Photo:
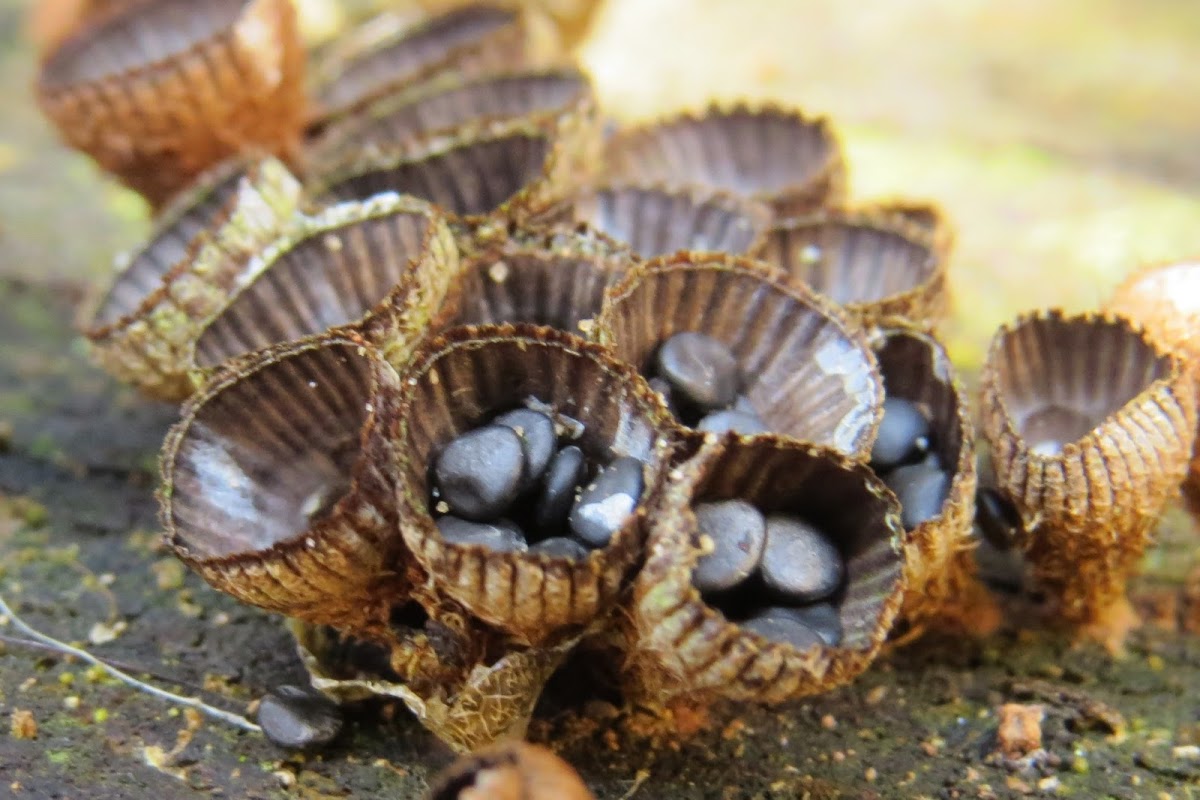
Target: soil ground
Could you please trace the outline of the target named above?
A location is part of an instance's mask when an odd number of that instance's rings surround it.
[[[835,116],[852,160],[856,197],[901,193],[940,200],[959,226],[951,348],[969,377],[993,328],[1022,309],[1055,304],[1078,310],[1096,305],[1126,270],[1143,261],[1200,253],[1200,50],[1200,7],[1190,2],[914,0],[865,6],[832,0],[613,0],[583,52],[613,113],[628,119],[717,97],[778,98]],[[1132,594],[1146,621],[1120,658],[1039,627],[1023,605],[1010,604],[1012,629],[982,642],[932,637],[882,660],[855,685],[821,698],[770,710],[734,706],[674,719],[691,737],[664,736],[637,710],[592,703],[583,714],[547,704],[532,732],[577,766],[599,798],[921,798],[1050,796],[1179,799],[1200,795],[1200,580],[1196,518],[1174,508]],[[274,684],[304,679],[281,621],[214,593],[159,548],[153,496],[157,447],[176,410],[144,401],[91,367],[72,323],[79,302],[105,278],[112,255],[146,231],[141,201],[102,179],[86,160],[59,147],[28,96],[34,62],[20,31],[26,0],[0,0],[0,429],[0,591],[34,626],[219,705],[239,711]],[[280,797],[420,797],[428,776],[452,757],[401,709],[361,708],[335,747],[310,757],[289,756],[258,737],[194,719],[55,655],[0,640],[0,798]],[[1008,702],[1044,705],[1044,753],[1016,763],[996,756],[997,707]],[[34,739],[17,736],[28,717],[37,725]]]

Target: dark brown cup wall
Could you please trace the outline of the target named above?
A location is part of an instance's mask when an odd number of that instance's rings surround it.
[[[205,174],[187,192],[172,202],[159,218],[148,242],[128,258],[109,291],[101,299],[84,332],[90,341],[95,359],[109,372],[155,398],[179,402],[195,388],[189,376],[190,350],[207,317],[220,308],[253,274],[255,252],[279,234],[300,205],[302,188],[283,165],[273,159],[245,162],[235,159]]]
[[[359,203],[339,204],[311,217],[296,217],[287,230],[256,257],[255,276],[203,325],[195,342],[193,365],[202,374],[228,360],[276,344],[293,341],[331,329],[356,332],[380,348],[393,363],[403,363],[445,297],[457,265],[457,249],[443,213],[415,198],[388,194]]]
[[[982,382],[982,418],[1000,490],[1012,500],[1023,520],[1024,534],[1017,543],[1025,551],[1038,580],[1060,603],[1067,622],[1088,623],[1124,597],[1126,580],[1135,569],[1168,500],[1176,495],[1186,471],[1196,424],[1196,401],[1191,379],[1178,358],[1157,348],[1151,339],[1125,319],[1109,315],[1068,316],[1055,310],[1027,314],[998,332],[990,348]]]
[[[293,5],[287,0],[211,0],[200,5],[190,0],[145,0],[84,27],[52,53],[42,65],[37,84],[38,102],[69,144],[94,158],[99,164],[158,207],[205,170],[238,153],[259,151],[291,158],[298,151],[306,110],[304,87],[304,56]]]
[[[591,625],[612,608],[641,552],[643,511],[662,474],[671,447],[669,417],[659,398],[632,368],[613,359],[606,349],[560,331],[526,325],[455,328],[424,345],[415,356],[413,366],[403,374],[405,395],[395,442],[401,456],[399,493],[402,535],[438,589],[465,606],[472,614],[534,645],[563,638]],[[527,553],[499,552],[483,546],[452,544],[443,539],[430,512],[430,463],[447,442],[504,412],[523,406],[531,399],[583,424],[582,434],[572,442],[590,458],[604,464],[621,455],[643,460],[645,489],[639,509],[613,536],[610,544],[578,560]]]
[[[845,196],[846,171],[840,143],[826,118],[810,118],[799,111],[772,105],[754,106],[741,104],[726,108],[715,105],[698,115],[683,114],[620,132],[607,143],[607,161],[615,179],[707,187],[761,200],[771,206],[778,220],[841,204]]]
[[[929,331],[936,330],[948,313],[949,305],[945,249],[937,246],[932,235],[894,215],[865,214],[860,212],[826,211],[780,222],[769,233],[761,258],[781,269],[792,281],[803,284],[846,308],[848,314],[865,326],[886,325],[893,321],[912,323]]]
[[[674,471],[651,517],[646,563],[635,580],[631,612],[632,644],[627,658],[637,699],[657,704],[679,695],[776,703],[829,690],[854,678],[872,662],[887,636],[903,599],[905,560],[904,537],[895,498],[869,470],[833,450],[770,436],[741,439],[708,435],[695,456]],[[764,512],[793,514],[819,527],[839,549],[846,564],[845,586],[836,602],[843,633],[839,646],[818,645],[803,651],[744,630],[705,602],[691,580],[701,549],[693,503],[741,498]]]
[[[609,292],[595,330],[598,340],[612,347],[617,357],[646,371],[659,346],[674,334],[690,330],[706,334],[729,346],[745,379],[742,391],[772,432],[830,446],[848,454],[865,457],[871,448],[882,411],[883,389],[876,360],[860,331],[853,327],[833,305],[802,287],[786,285],[781,275],[761,262],[714,253],[664,257],[636,266]]]
[[[266,351],[218,372],[184,407],[181,421],[170,431],[163,449],[160,509],[167,540],[177,556],[217,588],[249,604],[312,622],[376,637],[386,634],[391,607],[403,601],[409,589],[403,545],[397,529],[393,447],[384,430],[394,419],[399,386],[397,374],[378,353],[356,339],[320,337]]]

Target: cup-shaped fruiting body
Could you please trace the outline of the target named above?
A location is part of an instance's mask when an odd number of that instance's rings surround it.
[[[315,100],[318,118],[328,121],[343,116],[376,100],[444,72],[470,78],[502,70],[514,70],[529,66],[536,55],[532,50],[527,16],[521,12],[485,3],[469,3],[383,36],[370,38],[344,52],[335,52],[318,70]]]
[[[297,641],[299,653],[315,687],[345,703],[374,698],[400,699],[424,726],[455,752],[465,753],[501,740],[522,738],[546,682],[579,641],[575,638],[534,648],[515,646],[499,637],[496,631],[476,624],[465,627],[444,626],[433,617],[418,630],[402,628],[391,644],[391,650],[352,639],[329,628],[293,622],[289,625]]]
[[[254,278],[203,324],[196,337],[191,365],[202,374],[231,359],[257,350],[334,329],[359,332],[366,341],[378,344],[392,364],[403,363],[444,299],[458,262],[456,246],[443,214],[428,203],[412,197],[384,193],[360,203],[334,205],[313,216],[297,216],[287,230],[255,256]]]
[[[972,631],[985,627],[992,607],[984,588],[975,579],[973,527],[977,479],[974,434],[967,399],[944,347],[932,336],[915,328],[880,329],[871,340],[881,370],[885,389],[885,410],[873,454],[872,467],[902,502],[902,523],[906,529],[906,590],[901,616],[913,637],[929,625]]]
[[[407,147],[416,148],[432,136],[451,134],[461,129],[494,121],[527,119],[564,125],[571,116],[598,126],[593,90],[586,75],[573,67],[549,70],[492,74],[465,81],[459,74],[450,74],[380,100],[362,110],[330,125],[307,148],[306,158],[310,172],[321,173],[360,157],[363,150],[389,151]]]
[[[254,162],[231,161],[213,169],[163,211],[147,244],[120,261],[120,271],[84,327],[97,361],[112,374],[158,399],[182,400],[194,388],[188,377],[189,350],[205,320],[253,276],[253,253],[275,237],[298,208],[303,189],[280,162],[268,159]]]
[[[494,123],[465,131],[461,136],[435,137],[414,152],[407,148],[363,153],[357,161],[314,179],[313,194],[325,202],[365,199],[378,193],[391,191],[413,195],[437,204],[450,213],[478,224],[490,216],[509,222],[526,223],[548,212],[578,190],[590,177],[597,164],[598,131],[586,125],[574,126],[569,134],[559,127],[527,120]]]
[[[531,644],[559,640],[594,623],[612,607],[641,551],[643,512],[657,485],[671,446],[669,417],[659,398],[630,366],[614,360],[608,350],[561,331],[524,324],[455,328],[421,346],[404,376],[405,394],[395,440],[400,459],[399,499],[402,535],[435,586],[480,618]],[[547,537],[560,540],[571,535],[570,555],[529,546]],[[504,542],[460,535],[459,529],[479,529],[481,523],[492,531],[506,530]],[[552,478],[567,455],[576,460],[564,479]],[[594,503],[584,500],[592,487],[614,490]],[[459,458],[466,442],[478,439],[481,452]],[[508,422],[510,411],[541,418],[527,422]],[[621,481],[623,475],[636,487],[620,489],[603,476]],[[546,426],[543,457],[534,455],[543,448],[537,426]]]
[[[671,187],[629,183],[593,187],[572,200],[571,214],[574,219],[628,246],[638,258],[648,259],[681,251],[725,252],[737,255],[753,254],[763,247],[771,218],[770,209],[763,204],[745,197],[692,187]]]
[[[890,320],[904,320],[931,330],[938,326],[948,313],[949,302],[945,250],[937,245],[932,234],[894,214],[853,211],[826,211],[780,222],[770,232],[761,258],[781,269],[793,281],[802,283],[846,308],[847,312],[867,326],[886,324]]]
[[[607,143],[607,159],[614,178],[633,181],[699,185],[759,199],[770,205],[778,219],[794,216],[841,203],[845,195],[846,171],[840,144],[827,119],[809,117],[798,111],[770,105],[758,106],[737,105],[727,108],[712,106],[700,115],[684,114],[620,132]]]
[[[1140,329],[1121,317],[1109,315],[1067,316],[1057,310],[1028,314],[1000,330],[992,342],[983,375],[981,417],[994,464],[998,489],[1012,501],[1023,522],[1017,544],[1025,551],[1038,581],[1060,601],[1065,621],[1091,623],[1124,598],[1125,579],[1133,572],[1167,500],[1176,494],[1186,470],[1196,423],[1195,397],[1190,377],[1177,357],[1162,350]]]
[[[523,8],[535,10],[546,15],[556,32],[565,50],[570,51],[586,38],[595,15],[604,5],[603,0],[523,0],[518,4]],[[428,12],[444,11],[447,5],[446,0],[416,0],[417,5]]]
[[[221,370],[185,404],[181,419],[166,438],[161,462],[163,482],[158,498],[166,539],[176,555],[213,586],[249,604],[309,621],[376,636],[387,629],[390,609],[404,599],[409,587],[395,512],[393,448],[385,430],[396,414],[399,384],[397,374],[381,355],[355,338],[319,337],[262,352]]]
[[[896,500],[866,466],[830,449],[771,436],[742,439],[709,435],[692,458],[673,471],[651,515],[646,562],[635,581],[630,616],[633,629],[627,665],[634,692],[647,702],[663,702],[675,696],[778,702],[826,691],[852,680],[871,663],[887,636],[903,599],[905,548]],[[843,565],[840,586],[830,600],[839,634],[818,637],[807,647],[772,638],[745,627],[758,605],[772,606],[780,602],[763,579],[751,578],[731,597],[719,594],[706,600],[696,582],[700,560],[720,546],[703,534],[697,510],[700,504],[740,500],[769,520],[795,517],[819,530],[836,551]],[[773,534],[768,526],[765,563]]]
[[[913,230],[912,237],[919,239],[928,237],[943,258],[948,259],[954,248],[956,237],[955,227],[939,204],[931,200],[925,200],[906,197],[887,197],[860,202],[854,205],[853,210],[859,214],[887,219],[892,226],[911,226]]]
[[[735,364],[730,389],[737,397],[735,405],[746,403],[766,431],[826,445],[851,455],[864,456],[870,451],[882,410],[883,390],[877,363],[864,337],[833,305],[801,286],[789,286],[779,273],[754,260],[714,253],[710,254],[677,254],[637,265],[609,291],[595,328],[596,338],[613,348],[616,356],[649,375],[661,376],[665,344],[683,334],[698,334],[724,348]],[[678,413],[684,404],[676,398],[671,404]]]
[[[164,202],[202,172],[235,153],[257,150],[289,157],[298,148],[305,115],[303,52],[292,3],[286,0],[141,0],[88,24],[61,45],[43,63],[37,85],[39,103],[70,145],[83,151],[156,206]]]
[[[28,35],[40,54],[44,57],[86,24],[107,15],[115,13],[138,0],[42,0],[31,7],[28,23]]]
[[[1106,306],[1108,310],[1137,321],[1165,347],[1177,352],[1195,377],[1197,393],[1200,398],[1200,259],[1150,266],[1133,272],[1116,290]],[[1194,451],[1189,480],[1194,489],[1200,490],[1200,451]]]
[[[593,800],[593,796],[570,765],[546,748],[521,742],[510,742],[477,751],[458,760],[436,778],[428,795],[428,800]]]
[[[591,327],[602,306],[604,291],[625,273],[632,263],[632,256],[625,248],[590,229],[561,227],[545,231],[519,232],[464,259],[441,320],[444,326],[519,323],[541,325],[583,335]]]

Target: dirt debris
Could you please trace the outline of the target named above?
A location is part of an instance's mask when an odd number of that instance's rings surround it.
[[[997,709],[998,724],[997,735],[997,744],[1000,754],[1009,759],[1016,760],[1028,757],[1042,749],[1042,723],[1045,717],[1045,706],[1038,704],[1028,705],[1009,703],[1001,706]]]
[[[1012,696],[1021,700],[1037,700],[1052,706],[1066,717],[1069,725],[1076,731],[1097,731],[1118,737],[1126,730],[1126,720],[1118,710],[1079,689],[1039,680],[1012,681],[1007,688]]]
[[[14,709],[11,715],[10,728],[11,735],[15,738],[20,739],[35,739],[38,735],[38,725],[33,713],[26,709]]]

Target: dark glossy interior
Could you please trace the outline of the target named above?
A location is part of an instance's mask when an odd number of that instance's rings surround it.
[[[831,458],[801,448],[777,447],[760,440],[749,444],[731,442],[703,471],[693,493],[698,502],[740,498],[757,507],[765,515],[789,513],[819,528],[843,555],[846,567],[845,584],[833,601],[843,625],[842,648],[869,647],[883,599],[889,595],[901,577],[902,562],[893,549],[893,538],[900,534],[888,524],[886,515],[894,509],[882,492],[874,493],[867,488],[868,474],[841,466]],[[695,525],[695,516],[688,511],[689,524]]]

